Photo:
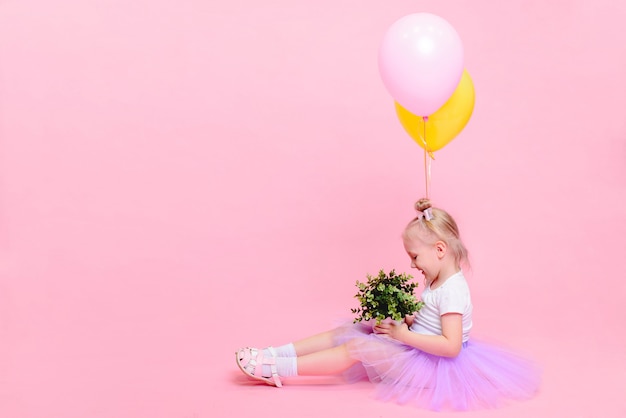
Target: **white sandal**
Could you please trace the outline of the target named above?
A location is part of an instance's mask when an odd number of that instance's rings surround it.
[[[270,357],[264,355],[263,349],[245,347],[236,351],[236,358],[237,364],[243,373],[252,378],[258,380],[260,380],[272,386],[282,387],[282,383],[277,372],[276,361],[277,353],[273,347],[267,347],[267,348],[271,355]],[[262,370],[264,364],[270,366],[271,377],[262,377]],[[260,371],[259,375],[255,375],[258,366]]]

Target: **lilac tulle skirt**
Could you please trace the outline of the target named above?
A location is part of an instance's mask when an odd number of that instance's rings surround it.
[[[372,333],[370,324],[344,325],[338,329],[335,340],[337,344],[347,343],[351,356],[360,362],[344,373],[347,380],[352,382],[367,379],[376,384],[376,396],[383,400],[392,400],[402,404],[411,404],[423,408],[435,410],[468,410],[499,407],[508,400],[521,400],[531,398],[539,389],[540,373],[535,364],[511,352],[492,344],[471,340],[465,343],[459,355],[453,358],[442,357],[426,353],[420,350],[397,342],[387,337]]]

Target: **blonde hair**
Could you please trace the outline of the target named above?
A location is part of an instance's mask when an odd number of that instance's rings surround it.
[[[468,251],[461,240],[457,224],[453,218],[445,211],[441,209],[433,207],[429,199],[423,198],[415,202],[415,208],[420,214],[407,225],[403,233],[403,239],[419,239],[427,243],[439,241],[445,242],[452,253],[456,263],[459,267],[463,265],[469,267]],[[425,211],[431,212],[427,216]]]

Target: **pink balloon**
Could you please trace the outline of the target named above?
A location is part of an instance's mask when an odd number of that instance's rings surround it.
[[[395,22],[387,31],[379,51],[378,61],[380,74],[385,86],[395,101],[414,114],[420,116],[428,116],[440,108],[454,92],[461,78],[464,68],[463,46],[458,33],[446,20],[436,15],[428,13],[416,13],[404,17]]]

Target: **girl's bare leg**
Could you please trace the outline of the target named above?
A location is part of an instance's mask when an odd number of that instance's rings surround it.
[[[329,349],[335,346],[334,340],[335,330],[330,330],[295,342],[293,343],[298,357],[308,355],[320,351]]]
[[[347,348],[345,344],[297,357],[297,374],[303,376],[316,376],[337,374],[346,370],[357,361],[349,356]]]

